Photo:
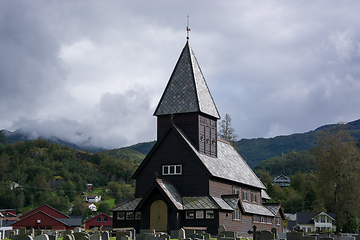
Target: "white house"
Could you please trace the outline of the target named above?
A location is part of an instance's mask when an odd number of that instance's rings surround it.
[[[289,187],[290,186],[290,182],[291,182],[290,178],[285,176],[286,175],[281,174],[280,175],[274,178],[273,183],[278,185],[283,188],[285,187]]]
[[[321,213],[307,212],[297,212],[296,215],[296,220],[294,221],[288,221],[288,229],[290,230],[291,228],[295,229],[296,228],[303,230],[304,232],[327,231],[334,231],[336,230],[335,221],[335,214],[331,213],[319,212]]]
[[[101,195],[90,195],[85,197],[85,201],[89,203],[94,203],[94,202],[96,203],[101,201]]]
[[[91,204],[88,204],[88,207],[91,211],[96,212],[97,211],[96,204],[95,206],[92,202]]]

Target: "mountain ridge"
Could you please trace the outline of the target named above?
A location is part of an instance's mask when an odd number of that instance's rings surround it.
[[[334,126],[337,124],[327,124],[310,131],[302,133],[296,133],[288,135],[283,135],[270,138],[262,138],[242,139],[236,142],[239,152],[247,162],[252,169],[262,161],[267,159],[294,151],[299,151],[308,150],[316,146],[316,137],[318,132]],[[128,146],[112,149],[106,149],[94,146],[78,145],[53,136],[54,137],[44,139],[54,143],[58,143],[62,145],[67,145],[71,148],[75,148],[79,150],[95,152],[108,152],[112,155],[117,155],[121,156],[134,157],[137,162],[140,162],[147,154],[155,144],[156,140],[148,142],[143,142]],[[27,140],[32,140],[31,136],[27,135],[19,130],[12,132],[5,130],[1,130],[2,135],[6,137],[11,143]],[[345,128],[349,130],[356,141],[360,141],[360,119],[344,124]],[[130,153],[127,149],[131,149]]]

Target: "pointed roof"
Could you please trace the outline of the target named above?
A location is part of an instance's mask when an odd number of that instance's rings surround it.
[[[209,115],[218,119],[221,118],[216,107],[197,60],[187,40],[185,47],[184,47],[172,74],[154,114],[155,116],[182,113],[200,112]]]

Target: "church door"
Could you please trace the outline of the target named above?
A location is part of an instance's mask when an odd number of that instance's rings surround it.
[[[150,209],[150,229],[154,229],[157,231],[167,231],[167,206],[165,202],[161,200],[157,200],[153,202]]]

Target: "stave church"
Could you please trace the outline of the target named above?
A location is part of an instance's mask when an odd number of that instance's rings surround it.
[[[224,225],[227,230],[237,232],[239,236],[246,236],[255,224],[258,230],[270,230],[275,228],[282,233],[284,214],[279,203],[267,203],[270,199],[263,184],[237,151],[227,142],[217,138],[217,121],[221,118],[193,51],[187,40],[154,113],[157,118],[157,142],[131,177],[136,180],[136,186],[134,198],[124,200],[112,209],[113,215],[113,229],[120,229],[133,228],[138,232],[142,229],[154,229],[159,232],[168,232],[182,228],[186,229],[203,230],[215,236],[220,225]]]

